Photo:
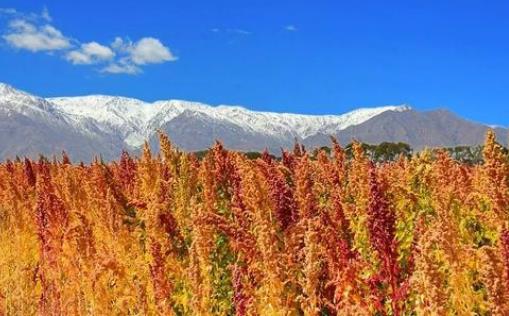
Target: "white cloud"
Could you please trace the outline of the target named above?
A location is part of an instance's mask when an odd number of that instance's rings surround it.
[[[128,48],[129,44],[124,41],[121,37],[116,37],[110,46],[115,50],[118,51],[126,51]]]
[[[143,38],[134,43],[128,39],[126,40],[118,37],[110,44],[111,48],[117,52],[122,57],[117,61],[112,62],[111,64],[101,70],[100,72],[114,74],[138,74],[142,72],[142,70],[139,66],[150,64],[157,64],[172,61],[176,61],[177,57],[173,55],[169,48],[163,45],[159,39],[148,37]]]
[[[146,37],[141,39],[132,46],[130,50],[131,59],[135,64],[140,65],[150,64],[157,63],[161,63],[169,61],[173,61],[177,60],[168,47],[164,46],[158,39],[150,37]]]
[[[92,64],[104,61],[112,60],[115,56],[113,50],[96,42],[89,42],[91,43],[82,44],[80,49],[71,51],[67,53],[66,58],[69,61],[74,64]]]
[[[292,25],[287,25],[286,27],[285,25],[285,30],[287,31],[294,32],[298,30],[296,26]]]
[[[11,18],[14,18],[23,19],[27,21],[36,22],[44,21],[47,22],[51,22],[52,18],[47,7],[43,7],[41,13],[25,13],[17,11],[15,8],[0,8],[0,15],[11,16]]]
[[[76,65],[80,64],[83,65],[88,64],[92,64],[93,62],[91,56],[88,55],[79,50],[73,50],[75,51],[71,51],[66,54],[65,59]]]
[[[20,19],[14,19],[16,20],[12,20],[9,24],[10,29],[14,32],[15,31],[23,33],[30,33],[35,32],[37,31],[37,27],[30,23],[24,20]]]
[[[25,49],[33,52],[61,50],[69,48],[72,46],[69,38],[65,37],[59,30],[48,24],[39,26],[22,19],[15,19],[10,22],[7,33],[2,36],[10,46],[20,49]]]
[[[82,46],[82,50],[89,55],[93,56],[99,59],[104,60],[112,59],[115,55],[115,54],[109,47],[105,46],[102,45],[96,42],[89,42],[91,43],[83,44]]]
[[[142,72],[141,68],[135,65],[127,63],[113,63],[109,65],[100,70],[104,73],[115,74],[128,74],[133,75],[138,74]]]
[[[10,21],[7,27],[0,36],[9,46],[19,49],[23,49],[33,52],[61,52],[57,54],[74,65],[106,64],[99,72],[113,74],[138,74],[142,72],[141,66],[152,64],[158,64],[177,60],[176,56],[159,39],[152,37],[145,37],[135,42],[117,37],[109,46],[103,45],[96,41],[82,43],[78,40],[65,36],[56,28],[50,24],[52,17],[45,6],[41,13],[22,13],[10,8],[0,8],[0,15],[9,16]]]

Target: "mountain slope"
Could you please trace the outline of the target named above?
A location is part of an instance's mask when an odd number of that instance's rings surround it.
[[[377,144],[385,141],[390,142],[404,142],[410,144],[413,148],[418,150],[427,147],[450,147],[464,145],[470,146],[483,144],[485,135],[490,126],[484,125],[463,119],[451,112],[446,110],[441,109],[436,111],[419,112],[412,110],[401,112],[385,112],[367,121],[355,126],[353,126],[334,134],[341,142],[345,143],[349,142],[353,139],[368,143]],[[304,140],[304,143],[310,146],[321,145],[329,138],[329,135],[321,134],[317,134]],[[508,130],[503,128],[494,128],[497,134],[501,143],[507,144],[507,140]]]
[[[70,153],[74,159],[88,161],[95,155],[101,154],[107,157],[113,157],[119,154],[124,146],[122,139],[101,132],[99,127],[92,121],[84,120],[81,125],[75,125],[76,118],[58,109],[55,105],[48,101],[16,90],[4,84],[0,84],[0,159],[16,157],[16,155],[36,158],[40,154],[48,155],[59,154],[64,150]]]
[[[105,159],[117,158],[122,149],[139,150],[146,139],[155,144],[157,140],[156,130],[162,130],[169,134],[175,144],[186,150],[199,150],[207,148],[217,139],[222,140],[226,146],[232,149],[247,151],[268,149],[276,154],[282,147],[291,147],[296,139],[309,146],[330,145],[329,135],[335,135],[343,143],[348,143],[354,138],[364,142],[377,143],[384,141],[403,141],[418,149],[427,146],[477,145],[481,143],[488,126],[464,120],[447,111],[418,112],[405,105],[360,109],[341,115],[305,115],[284,113],[256,112],[237,106],[212,106],[201,103],[177,100],[161,101],[150,103],[135,99],[113,96],[95,95],[78,97],[40,98],[0,83],[0,159],[26,155],[35,156],[41,153],[47,155],[58,154],[64,149],[76,160],[88,161],[99,154]],[[507,130],[498,128],[499,135],[507,134]]]

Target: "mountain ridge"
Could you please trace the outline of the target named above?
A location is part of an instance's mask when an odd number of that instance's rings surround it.
[[[252,111],[245,107],[224,105],[212,106],[204,103],[181,100],[165,100],[150,102],[118,96],[98,95],[44,98],[21,91],[7,84],[0,83],[0,132],[5,131],[10,138],[0,137],[0,158],[4,159],[15,155],[54,154],[64,150],[78,160],[90,160],[95,155],[101,154],[105,159],[113,159],[124,149],[138,151],[146,139],[155,144],[158,129],[168,133],[175,144],[185,150],[201,150],[209,147],[218,138],[232,149],[247,151],[268,149],[273,152],[292,145],[296,140],[310,147],[328,145],[331,135],[346,143],[354,138],[365,142],[404,141],[417,148],[428,146],[473,145],[483,141],[482,132],[488,129],[486,125],[465,120],[444,109],[425,112],[416,111],[406,104],[357,109],[346,113],[334,115],[313,115]],[[499,128],[498,133],[506,133],[507,129]],[[24,145],[22,139],[28,140]]]
[[[134,117],[138,120],[134,122],[137,126],[144,125],[145,131],[144,135],[137,135],[127,143],[132,146],[140,146],[144,138],[150,137],[154,129],[173,119],[187,110],[206,114],[215,119],[219,119],[242,126],[247,130],[277,135],[284,131],[293,133],[295,137],[305,138],[322,130],[328,126],[335,125],[328,129],[334,131],[346,128],[351,125],[359,124],[385,111],[403,111],[411,109],[406,105],[400,106],[388,106],[373,108],[362,108],[340,115],[309,115],[289,113],[279,113],[259,111],[251,111],[244,107],[223,105],[213,106],[202,103],[182,100],[162,100],[149,103],[140,100],[120,97],[96,96],[90,96],[50,98],[45,99],[55,104],[61,111],[77,115],[81,115],[114,125],[111,119],[116,109],[109,108],[110,104],[119,107],[118,101],[129,104],[132,108],[124,114],[123,119],[127,117]],[[103,111],[109,111],[109,115]]]

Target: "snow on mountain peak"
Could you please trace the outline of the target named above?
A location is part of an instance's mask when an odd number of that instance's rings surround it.
[[[42,98],[35,96],[23,91],[15,89],[15,88],[9,85],[4,83],[0,83],[0,109],[1,109],[10,113],[14,113],[15,112],[24,114],[33,113],[37,112],[40,115],[45,115],[54,112],[54,108],[49,102]]]
[[[159,128],[186,111],[207,116],[212,119],[236,125],[251,133],[268,134],[275,136],[284,134],[302,139],[318,133],[332,134],[353,125],[358,125],[386,111],[406,111],[412,109],[406,105],[358,109],[341,115],[310,115],[253,111],[241,106],[231,106],[227,105],[211,106],[206,104],[181,100],[169,100],[150,103],[135,99],[115,96],[95,95],[89,96],[54,98],[47,99],[53,103],[62,111],[73,115],[79,118],[93,119],[121,133],[128,144],[134,147],[139,146]]]
[[[65,112],[75,115],[94,119],[102,123],[106,123],[112,126],[119,126],[130,123],[139,124],[143,124],[146,120],[144,108],[149,106],[140,100],[121,97],[117,97],[101,95],[88,95],[90,96],[68,97],[48,98],[47,100],[55,104],[60,109]]]
[[[9,85],[4,83],[0,83],[0,98],[4,99],[8,98],[12,98],[16,97],[25,96],[25,97],[29,96],[34,97],[29,94],[25,92],[18,90],[13,87]]]
[[[14,90],[10,85],[3,83],[0,82],[0,95],[4,95],[10,93]]]
[[[118,96],[98,95],[92,95],[72,97],[40,98],[18,90],[4,83],[0,83],[0,108],[9,111],[15,111],[26,115],[37,112],[57,115],[64,120],[72,123],[77,129],[81,129],[86,133],[93,134],[98,131],[119,137],[127,144],[133,147],[138,147],[156,131],[184,113],[210,118],[212,124],[226,124],[239,127],[246,132],[253,135],[269,135],[276,138],[296,138],[303,139],[318,134],[334,134],[351,126],[362,124],[370,119],[387,111],[401,112],[411,110],[408,105],[390,106],[357,109],[343,114],[333,115],[312,115],[253,111],[241,106],[220,105],[214,106],[201,103],[181,100],[174,100],[158,101],[151,103],[132,98]]]

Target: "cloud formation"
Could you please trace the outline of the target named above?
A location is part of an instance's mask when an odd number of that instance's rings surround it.
[[[143,38],[133,45],[131,53],[131,57],[134,63],[138,65],[141,65],[153,63],[160,63],[168,61],[174,61],[178,59],[172,54],[170,50],[161,43],[157,38],[147,37]]]
[[[120,61],[119,63],[112,63],[101,69],[101,72],[105,73],[116,74],[128,74],[133,75],[138,74],[143,70],[137,66],[124,61]]]
[[[66,58],[69,61],[74,64],[83,64],[83,65],[99,63],[99,62],[111,60],[116,56],[115,52],[111,48],[102,45],[96,42],[89,42],[91,43],[82,44],[80,49],[71,51],[67,53]]]
[[[159,64],[179,59],[159,39],[152,37],[144,37],[135,42],[117,37],[110,45],[104,45],[96,41],[84,43],[65,35],[51,24],[52,18],[47,8],[44,8],[40,14],[33,13],[23,14],[12,8],[0,8],[0,15],[10,16],[10,20],[7,27],[1,36],[9,46],[22,50],[27,50],[34,53],[39,52],[56,52],[65,60],[74,65],[101,65],[100,73],[136,75],[144,71],[140,67],[152,64]]]
[[[170,49],[162,44],[160,40],[150,37],[143,38],[134,43],[130,40],[117,37],[110,46],[119,54],[118,60],[101,69],[101,72],[116,74],[137,74],[141,72],[140,66],[151,64],[158,64],[171,61],[176,61],[178,58],[174,56]]]
[[[10,46],[20,49],[25,49],[33,52],[61,50],[71,47],[71,43],[69,39],[62,34],[58,29],[48,24],[41,25],[39,26],[22,19],[15,19],[9,22],[8,31],[2,36]]]

